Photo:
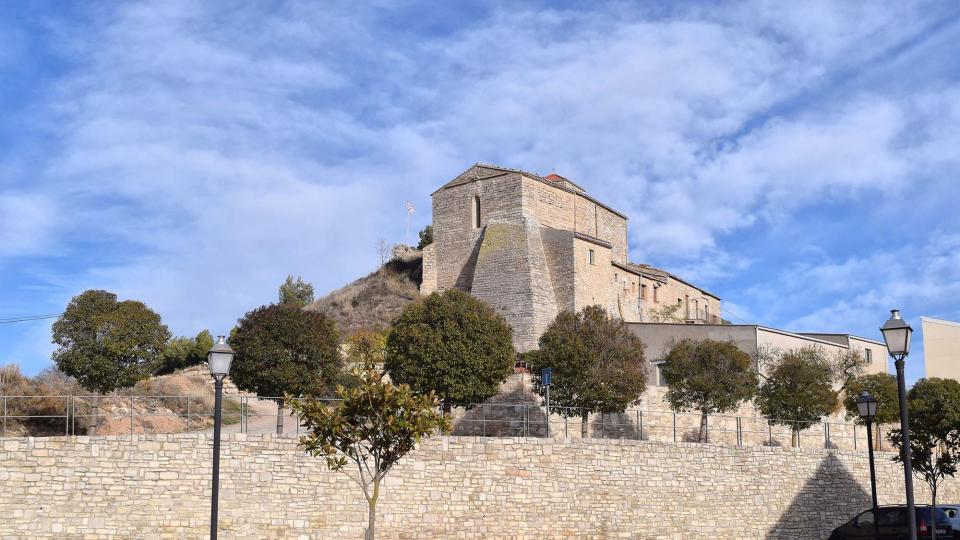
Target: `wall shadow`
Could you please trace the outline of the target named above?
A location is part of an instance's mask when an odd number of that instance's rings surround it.
[[[465,291],[471,292],[474,278],[480,249],[483,242],[487,227],[483,227],[478,236],[474,244],[470,254],[455,281],[455,288]]]
[[[591,414],[590,425],[590,436],[594,438],[617,439],[630,439],[637,440],[641,439],[640,431],[637,426],[636,412],[629,412],[622,413]],[[643,439],[648,439],[647,434],[644,434]]]
[[[826,539],[834,529],[871,506],[871,498],[869,492],[864,489],[843,463],[831,452],[825,456],[812,477],[805,483],[776,523],[766,534],[766,539]]]

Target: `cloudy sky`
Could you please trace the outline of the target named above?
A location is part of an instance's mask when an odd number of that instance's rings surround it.
[[[956,3],[748,2],[725,4],[546,3],[438,3],[202,2],[163,0],[119,3],[2,2],[0,10],[0,319],[59,313],[72,296],[88,288],[104,288],[151,305],[176,334],[226,331],[247,309],[275,300],[277,286],[287,274],[301,274],[323,294],[375,269],[378,241],[407,242],[430,218],[430,192],[477,161],[567,176],[630,217],[631,260],[659,264],[722,296],[730,319],[801,331],[851,332],[874,338],[890,307],[899,307],[918,329],[920,315],[960,320],[960,22]],[[30,374],[50,364],[50,320],[0,324],[0,363],[17,362]],[[911,379],[922,375],[922,346],[909,360]],[[417,209],[408,235],[404,204],[409,199]]]

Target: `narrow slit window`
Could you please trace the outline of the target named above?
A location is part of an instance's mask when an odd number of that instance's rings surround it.
[[[595,263],[595,257],[594,250],[589,248],[588,253],[588,260],[589,264],[594,265]]]
[[[479,196],[475,196],[473,202],[473,224],[474,228],[480,228],[481,224],[481,207],[480,200]]]

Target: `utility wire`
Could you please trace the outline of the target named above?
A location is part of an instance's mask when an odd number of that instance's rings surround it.
[[[63,314],[48,314],[46,315],[40,315],[26,316],[6,318],[0,318],[0,324],[15,323],[20,322],[24,322],[47,319],[56,318]]]
[[[725,312],[731,316],[732,318],[736,319],[745,324],[750,324],[749,322],[738,316],[725,307],[721,304],[721,309],[724,313]]]

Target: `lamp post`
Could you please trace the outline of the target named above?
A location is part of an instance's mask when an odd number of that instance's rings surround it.
[[[912,459],[904,371],[904,359],[909,353],[909,347],[913,329],[901,318],[899,310],[893,309],[889,318],[881,329],[889,354],[894,358],[897,375],[902,441],[901,453],[904,466],[905,486],[910,540],[917,540],[916,520],[912,476]]]
[[[872,506],[874,517],[874,534],[876,540],[880,540],[879,525],[879,518],[875,471],[873,446],[872,441],[872,424],[878,408],[878,401],[865,390],[856,400],[858,411],[866,426],[868,438],[868,448],[872,501]]]
[[[223,381],[229,371],[234,352],[227,344],[224,336],[218,336],[217,341],[208,353],[208,363],[211,374],[215,381],[215,401],[213,447],[213,464],[210,539],[214,540],[217,538],[219,474],[219,465],[221,418]]]

